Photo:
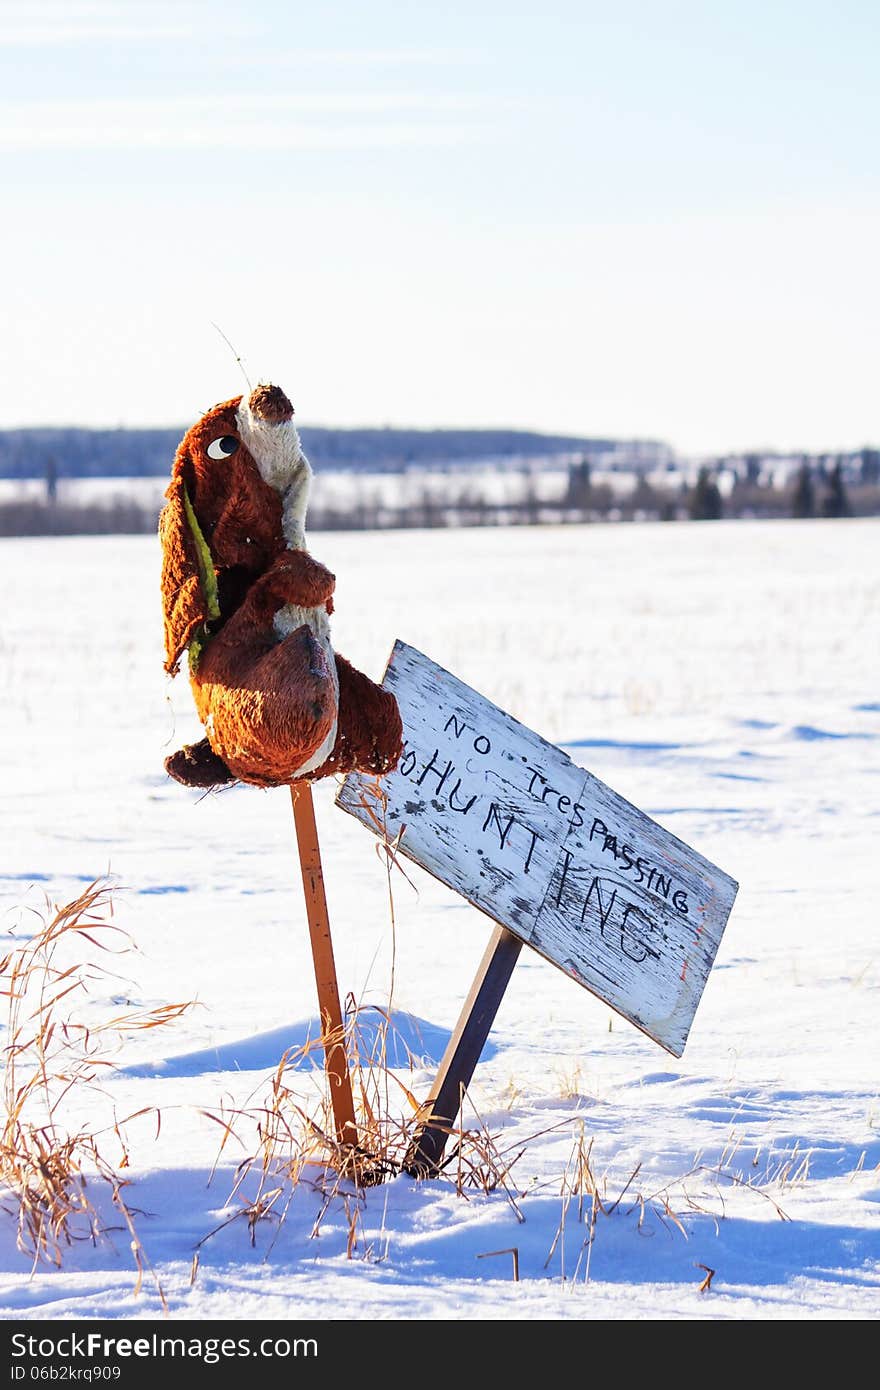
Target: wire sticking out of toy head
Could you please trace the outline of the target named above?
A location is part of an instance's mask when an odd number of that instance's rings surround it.
[[[226,343],[233,355],[237,364],[242,372],[249,391],[253,389],[243,364],[242,358],[237,352],[227,336],[220,327],[216,323],[212,323],[212,325]]]

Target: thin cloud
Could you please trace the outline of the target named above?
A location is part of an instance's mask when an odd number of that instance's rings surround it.
[[[105,40],[115,42],[128,40],[141,42],[185,38],[193,33],[191,27],[180,25],[164,25],[125,26],[106,24],[74,25],[54,25],[50,26],[24,25],[0,28],[0,46],[13,47],[31,47],[62,46],[79,43],[88,43]]]
[[[211,6],[186,4],[185,0],[170,4],[136,4],[129,0],[122,12],[117,0],[5,0],[0,0],[2,17],[0,24],[0,46],[50,47],[111,41],[115,43],[177,40],[198,34],[200,42],[211,47],[219,35],[204,24],[211,16]],[[265,68],[342,67],[397,66],[444,67],[477,64],[483,61],[478,54],[456,48],[414,46],[408,47],[263,47],[267,29],[257,13],[223,17],[222,37],[224,41],[261,42],[261,62]]]
[[[385,112],[444,113],[509,109],[512,103],[469,93],[410,91],[302,91],[294,93],[238,93],[221,97],[194,94],[157,100],[135,98],[116,100],[86,98],[66,100],[28,100],[0,103],[0,121],[22,119],[30,123],[42,119],[60,122],[90,120],[121,122],[139,120],[146,117],[223,119],[233,115],[246,118],[250,114],[285,112],[331,114],[380,114]]]
[[[27,0],[24,4],[6,0],[2,8],[2,23],[0,27],[0,46],[46,47],[106,41],[119,42],[137,42],[184,38],[194,33],[194,23],[186,21],[186,6],[139,5],[128,3],[121,14],[119,4],[100,0],[90,3],[60,2]]]
[[[485,65],[485,58],[476,53],[465,50],[433,48],[334,49],[312,48],[266,54],[266,63],[273,66],[300,66],[304,63],[346,66],[351,65],[414,65],[444,67],[468,65],[479,66]]]
[[[96,124],[57,124],[13,130],[0,128],[0,147],[9,150],[46,150],[197,149],[251,149],[350,150],[381,148],[445,147],[492,137],[495,127],[489,122],[400,123],[396,122],[352,125],[243,123],[217,128],[213,125],[148,124],[124,127]]]
[[[195,149],[352,149],[450,145],[464,140],[482,139],[498,128],[499,105],[482,97],[456,93],[382,92],[303,92],[292,94],[241,95],[218,102],[215,98],[183,97],[162,101],[34,101],[0,104],[0,147],[9,150],[108,150],[128,148]]]

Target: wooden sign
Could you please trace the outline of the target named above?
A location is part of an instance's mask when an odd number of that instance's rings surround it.
[[[681,1056],[738,889],[734,880],[551,745],[415,649],[398,640],[392,652],[382,683],[397,696],[406,742],[398,768],[381,779],[386,834],[401,853],[441,880],[636,1026],[674,1056]],[[377,833],[375,779],[355,772],[344,779],[336,804]]]

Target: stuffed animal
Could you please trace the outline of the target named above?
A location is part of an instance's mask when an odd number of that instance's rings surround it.
[[[171,777],[186,786],[212,788],[237,781],[267,787],[357,770],[380,774],[394,769],[402,752],[402,726],[396,699],[334,651],[329,631],[336,577],[306,550],[305,524],[312,470],[302,450],[290,400],[277,385],[259,385],[248,394],[216,405],[188,430],[177,449],[159,523],[166,673],[176,675],[184,652],[188,653],[190,684],[206,738],[175,751],[163,764]]]

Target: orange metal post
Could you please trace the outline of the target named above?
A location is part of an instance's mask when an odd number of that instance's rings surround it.
[[[343,1019],[336,974],[313,801],[310,782],[304,781],[290,786],[315,972],[325,1054],[325,1062],[337,1135],[340,1142],[353,1145],[358,1143],[350,1074],[348,1068]]]

